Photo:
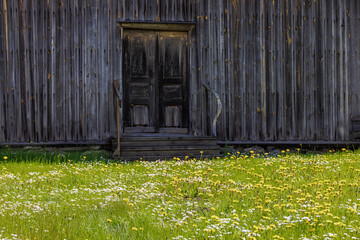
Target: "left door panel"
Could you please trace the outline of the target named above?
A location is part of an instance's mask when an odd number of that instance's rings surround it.
[[[156,128],[156,111],[155,82],[155,64],[156,34],[152,31],[147,31],[129,30],[124,32],[123,41],[123,45],[124,53],[123,57],[124,96],[124,122],[125,132],[155,132]]]

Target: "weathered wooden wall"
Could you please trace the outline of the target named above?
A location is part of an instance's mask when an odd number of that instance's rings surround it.
[[[209,73],[213,83],[225,102],[226,114],[221,115],[220,129],[227,129],[218,133],[222,139],[255,140],[351,140],[351,131],[350,117],[359,113],[359,85],[360,81],[359,68],[360,55],[358,50],[360,45],[359,31],[360,1],[330,1],[322,0],[314,1],[308,0],[302,1],[284,0],[282,1],[228,1],[222,5],[203,9],[201,15],[209,17],[198,24],[205,29],[204,37],[212,48],[202,52],[203,60],[213,72]],[[213,63],[214,53],[218,61]],[[206,68],[203,74],[208,74]]]
[[[210,133],[211,117],[215,115],[215,98],[201,86],[206,82],[220,94],[224,107],[217,126],[218,140],[248,141],[305,140],[352,140],[350,116],[360,115],[360,2],[356,0],[282,0],[278,1],[262,0],[116,0],[66,0],[60,1],[0,0],[0,143],[20,142],[101,141],[116,135],[115,100],[112,82],[116,79],[121,79],[121,40],[117,20],[142,21],[195,21],[196,25],[190,44],[191,65],[190,92],[190,131],[197,135]]]
[[[114,105],[112,82],[114,78],[119,78],[119,44],[116,40],[116,20],[121,8],[120,4],[110,1],[79,1],[75,0],[61,1],[38,1],[26,0],[22,1],[0,0],[0,6],[1,12],[0,17],[1,51],[0,82],[2,86],[0,94],[0,109],[1,113],[0,124],[0,141],[11,142],[18,142],[77,141],[100,140],[105,139],[115,134]]]

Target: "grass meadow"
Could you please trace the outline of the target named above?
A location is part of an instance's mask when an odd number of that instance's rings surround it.
[[[106,159],[107,153],[84,153],[78,152],[68,153],[28,152],[3,149],[0,152],[0,239],[255,239],[360,239],[360,233],[360,151],[351,151],[345,150],[319,155],[306,155],[284,151],[277,156],[251,154],[247,155],[236,154],[216,159],[194,159],[147,162],[118,162]]]

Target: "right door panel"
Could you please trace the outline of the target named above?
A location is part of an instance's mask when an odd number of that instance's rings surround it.
[[[188,128],[188,109],[187,68],[187,34],[183,32],[159,32],[159,54],[160,60],[159,89],[159,116],[160,126],[165,132],[167,128]]]

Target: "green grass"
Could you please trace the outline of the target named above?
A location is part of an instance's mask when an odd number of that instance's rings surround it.
[[[279,156],[234,155],[212,160],[199,160],[119,163],[107,159],[107,153],[51,153],[43,151],[29,152],[1,149],[0,154],[0,239],[206,239],[210,238],[219,239],[328,239],[332,238],[347,239],[351,238],[360,239],[360,191],[359,187],[360,171],[360,151],[352,152],[345,151],[320,155],[304,155],[293,153],[284,153]]]

